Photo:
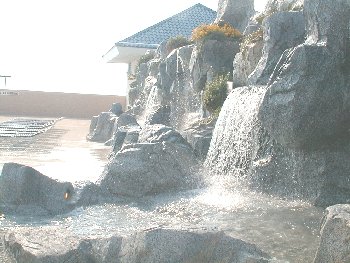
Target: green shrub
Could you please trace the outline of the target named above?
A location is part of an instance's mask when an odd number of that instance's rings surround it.
[[[168,54],[175,49],[176,49],[183,46],[189,45],[192,43],[185,37],[181,36],[177,36],[169,39],[166,44],[166,49]]]
[[[208,39],[219,40],[235,39],[239,39],[242,35],[240,31],[227,24],[213,24],[207,25],[209,24],[203,24],[194,29],[192,33],[192,38],[191,36],[192,41],[200,41]]]
[[[144,63],[146,63],[153,59],[155,55],[154,54],[154,53],[149,52],[151,53],[147,53],[139,58],[138,62],[138,66],[139,66]]]
[[[227,97],[227,82],[229,77],[228,73],[227,75],[219,75],[206,85],[203,96],[203,100],[205,108],[211,113],[214,115],[218,115],[220,111],[223,104]]]

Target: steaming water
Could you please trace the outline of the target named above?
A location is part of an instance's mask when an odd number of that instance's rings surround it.
[[[1,228],[20,227],[28,226],[35,227],[46,225],[59,226],[79,236],[108,236],[112,234],[129,234],[135,231],[160,227],[182,229],[205,228],[223,230],[230,235],[255,244],[281,262],[312,262],[318,243],[319,224],[322,214],[320,210],[300,201],[289,202],[245,190],[239,183],[239,176],[232,176],[235,167],[246,169],[242,164],[248,161],[254,153],[251,147],[246,148],[245,157],[236,162],[229,148],[223,150],[213,149],[218,144],[212,144],[207,164],[216,162],[219,166],[209,165],[214,169],[218,170],[222,167],[231,171],[225,175],[218,173],[214,175],[202,173],[208,182],[209,187],[195,190],[146,198],[138,201],[130,200],[120,204],[107,204],[76,209],[68,214],[57,216],[53,218],[32,218],[6,215],[0,222]],[[249,90],[239,90],[231,94],[227,103],[240,99],[239,108],[244,109],[253,119],[264,91],[257,88],[261,95],[249,94]],[[30,158],[38,163],[43,162],[51,169],[63,155],[57,154],[58,149],[49,144],[42,143],[41,147],[47,150],[45,154],[36,154],[34,146],[30,144],[26,145],[34,151]],[[235,132],[239,131],[240,136],[233,137],[232,144],[237,153],[245,151],[239,144],[249,144],[238,140],[255,141],[249,136],[242,136],[246,132],[254,135],[253,128],[240,128],[236,126]],[[219,119],[219,125],[224,125],[225,119],[228,118],[226,126],[237,125],[238,120],[222,115]],[[218,160],[224,161],[224,152],[228,153],[229,160],[235,165],[227,168],[221,165]],[[100,158],[92,158],[88,161],[95,164],[94,172],[99,173]],[[229,139],[216,130],[215,138],[216,142]],[[255,125],[255,120],[240,119],[244,125]],[[11,157],[3,147],[0,152],[7,160]],[[64,143],[67,137],[59,137],[67,147],[75,144],[71,142]],[[26,159],[17,150],[12,157]],[[247,99],[253,99],[254,103],[243,102],[242,96]],[[232,112],[239,115],[244,115],[241,110],[236,109]],[[55,154],[55,158],[46,159],[49,153]],[[76,152],[73,156],[80,156]]]

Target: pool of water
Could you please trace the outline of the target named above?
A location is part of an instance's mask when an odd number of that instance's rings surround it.
[[[221,230],[232,236],[255,244],[281,262],[312,262],[319,242],[319,228],[322,211],[306,203],[299,201],[290,202],[251,192],[222,191],[222,189],[207,188],[189,191],[171,195],[165,195],[122,204],[105,204],[83,208],[79,208],[65,215],[61,215],[53,218],[32,218],[8,216],[4,218],[0,222],[2,228],[14,227],[51,225],[64,227],[76,235],[83,236],[107,236],[113,233],[123,235],[129,234],[135,231],[161,227],[180,229],[207,228]]]

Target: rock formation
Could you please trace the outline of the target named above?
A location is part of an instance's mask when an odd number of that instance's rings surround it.
[[[246,27],[251,16],[254,15],[254,0],[219,0],[218,6],[217,17],[215,21],[216,22],[222,21],[230,24],[234,27],[243,32]]]
[[[255,176],[260,179],[260,183],[274,192],[283,192],[311,200],[318,205],[325,206],[340,203],[349,202],[350,179],[347,172],[349,168],[344,160],[348,158],[349,154],[347,147],[348,143],[349,117],[349,103],[347,99],[350,91],[348,83],[347,63],[348,57],[347,51],[349,47],[349,25],[346,21],[350,18],[350,5],[342,1],[323,1],[311,0],[305,2],[304,12],[307,23],[307,34],[305,43],[285,51],[281,57],[269,81],[267,92],[259,113],[262,125],[267,130],[273,145],[273,153],[262,155],[269,156],[270,162],[261,166],[257,166]]]
[[[90,127],[90,132],[87,136],[87,139],[91,141],[100,142],[104,142],[108,141],[111,137],[113,133],[114,124],[116,116],[114,113],[110,112],[102,112],[97,116],[92,119]]]
[[[8,163],[4,165],[0,179],[0,204],[4,212],[8,213],[34,215],[45,215],[49,214],[53,215],[67,212],[75,208],[71,201],[74,190],[71,183],[57,181],[45,176],[39,172],[30,167],[14,163]]]
[[[195,159],[190,148],[185,148],[178,144],[164,141],[165,142],[129,144],[125,146],[111,158],[99,180],[98,184],[107,196],[126,197],[140,197],[148,195],[155,195],[161,193],[190,188],[196,186],[197,180],[194,180],[192,168],[195,164]]]
[[[350,226],[350,205],[336,205],[326,209],[326,214],[323,220],[321,228],[321,238],[320,245],[317,252],[314,263],[328,262],[326,263],[346,262],[350,262],[350,246],[349,242]]]
[[[115,235],[103,238],[80,238],[63,228],[57,227],[44,227],[40,229],[24,228],[14,230],[5,236],[5,241],[7,252],[14,256],[17,263],[59,263],[63,262],[86,263],[133,263],[142,262],[146,263],[161,262],[230,262],[243,263],[247,262],[256,263],[269,262],[270,257],[255,246],[238,239],[230,237],[222,232],[184,231],[162,229],[158,229],[140,232],[124,237]],[[54,239],[51,233],[53,232],[57,233]]]

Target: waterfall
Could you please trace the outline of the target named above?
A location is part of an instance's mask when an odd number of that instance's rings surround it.
[[[266,86],[252,86],[236,88],[232,91],[226,100],[223,106],[216,124],[207,157],[205,163],[205,167],[209,168],[210,176],[216,180],[223,177],[230,178],[228,183],[231,187],[234,182],[241,184],[251,165],[258,148],[258,136],[260,125],[257,117],[259,108],[266,91]]]
[[[146,112],[152,112],[153,109],[158,106],[161,105],[161,98],[158,92],[158,88],[157,86],[153,86],[148,96],[146,104]]]

